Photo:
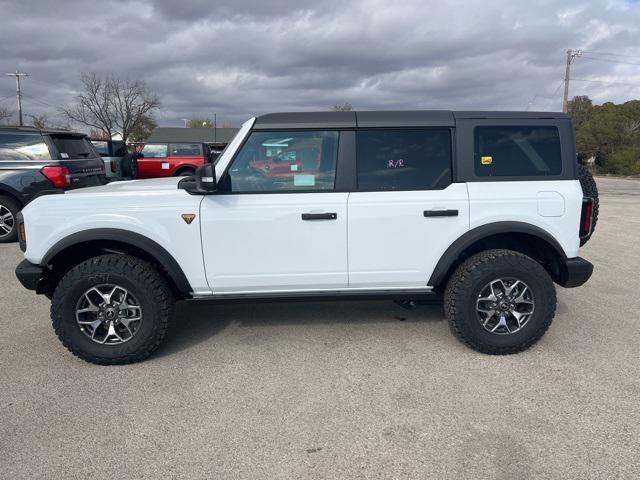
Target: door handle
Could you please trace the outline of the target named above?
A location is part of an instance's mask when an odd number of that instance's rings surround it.
[[[333,220],[337,219],[337,213],[303,213],[301,216],[302,220],[306,221],[315,220]]]
[[[425,210],[423,213],[424,217],[441,217],[454,216],[458,216],[458,210],[456,209],[448,209],[446,210]]]

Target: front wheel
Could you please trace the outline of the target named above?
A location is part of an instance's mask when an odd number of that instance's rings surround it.
[[[445,291],[445,312],[452,331],[458,339],[475,350],[489,354],[511,354],[525,350],[537,342],[551,325],[556,310],[556,295],[553,282],[546,270],[538,262],[523,254],[509,250],[488,250],[474,255],[460,265],[449,281]]]
[[[76,266],[65,275],[57,286],[52,299],[51,314],[54,330],[65,347],[78,357],[91,363],[107,365],[132,363],[144,360],[156,350],[164,339],[174,309],[174,300],[169,286],[166,281],[152,265],[140,259],[125,255],[110,254],[92,258]]]
[[[4,196],[0,196],[0,243],[9,243],[17,241],[18,237],[16,217],[20,209],[16,202],[11,198]]]
[[[183,168],[175,173],[175,176],[180,177],[192,176],[195,175],[195,170],[191,168]]]

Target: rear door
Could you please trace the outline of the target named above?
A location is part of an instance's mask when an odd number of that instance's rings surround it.
[[[203,144],[199,143],[173,143],[169,145],[169,157],[170,167],[174,175],[177,174],[179,175],[192,174],[197,167],[202,166],[205,162],[205,158],[203,150]]]
[[[452,182],[452,132],[450,128],[417,128],[387,129],[360,129],[356,134],[357,154],[357,191],[351,193],[348,203],[348,229],[349,287],[379,289],[425,289],[429,278],[440,256],[453,241],[469,229],[469,205],[466,184]]]
[[[105,167],[102,159],[98,154],[88,138],[81,134],[63,133],[47,134],[52,146],[52,156],[57,159],[59,164],[68,168],[70,176],[71,189],[76,188],[99,185],[104,182]]]

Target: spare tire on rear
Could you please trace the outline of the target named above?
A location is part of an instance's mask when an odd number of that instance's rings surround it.
[[[597,186],[592,174],[584,165],[578,164],[578,176],[582,189],[584,197],[588,197],[594,199],[593,214],[593,218],[591,231],[588,236],[582,238],[580,244],[583,245],[591,238],[595,229],[598,217],[599,207],[599,198]]]

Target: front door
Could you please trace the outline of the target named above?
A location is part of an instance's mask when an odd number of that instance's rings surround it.
[[[451,160],[451,131],[447,128],[409,128],[360,130],[356,134],[358,190],[350,194],[348,202],[349,258],[349,287],[355,289],[424,289],[437,262],[448,246],[469,229],[469,204],[466,183],[452,183]]]
[[[335,180],[339,132],[332,131],[259,131],[251,134],[219,182],[220,193],[204,197],[201,207],[201,223],[204,259],[208,283],[215,294],[265,292],[296,292],[345,289],[348,285],[347,258],[347,192],[335,192]],[[320,160],[316,162],[307,161],[312,156]]]
[[[138,160],[138,178],[155,178],[169,175],[170,166],[168,156],[167,144],[153,144],[147,143],[141,151],[142,156]]]

